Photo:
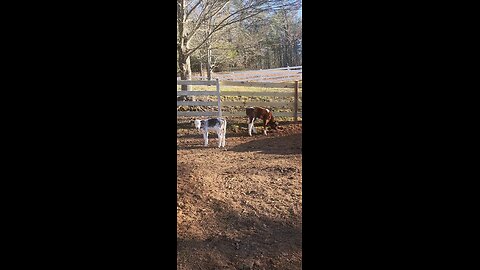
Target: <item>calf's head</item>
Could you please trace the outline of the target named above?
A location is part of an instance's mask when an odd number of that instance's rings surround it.
[[[277,129],[279,125],[277,121],[275,119],[272,113],[272,111],[269,112],[270,120],[268,124],[269,125],[271,129],[277,130]]]
[[[194,121],[194,125],[196,129],[200,129],[201,125],[201,120],[197,120],[199,119],[195,120]]]
[[[277,124],[279,123],[274,120],[273,119],[270,123],[269,121],[269,125],[272,129],[277,130],[277,129],[279,125]]]

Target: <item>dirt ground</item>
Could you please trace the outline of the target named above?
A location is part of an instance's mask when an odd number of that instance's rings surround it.
[[[215,133],[210,134],[208,147],[203,147],[203,137],[194,128],[189,119],[178,120],[177,128],[177,269],[302,269],[302,123],[280,122],[281,130],[269,132],[267,136],[263,135],[260,123],[256,124],[258,133],[249,138],[246,128],[246,119],[228,120],[226,149],[217,149],[217,138]]]

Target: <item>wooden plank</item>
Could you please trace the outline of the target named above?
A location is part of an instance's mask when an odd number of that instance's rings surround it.
[[[220,83],[221,85],[230,86],[238,86],[251,87],[270,88],[294,88],[296,84],[292,83],[274,83],[254,82],[248,82],[228,81],[221,81]]]
[[[300,79],[300,83],[299,88],[303,88],[301,80],[301,78],[290,77],[282,78],[266,78],[258,77],[260,78],[256,78],[250,83],[275,83],[283,85],[286,84],[290,85],[291,83],[293,86],[295,78],[296,79]],[[214,81],[178,81],[177,79],[177,85],[204,85],[213,86],[212,82],[216,82]],[[221,81],[220,84],[225,84],[223,85],[232,84],[236,84],[232,86],[237,86],[237,84],[241,84],[239,85],[242,86],[248,87],[250,85],[244,85],[248,82],[240,82],[239,83],[237,78],[235,78],[236,81]],[[233,78],[227,77],[223,77],[219,76],[220,81],[221,80],[226,80],[231,79]],[[288,88],[294,88],[292,87],[285,87]],[[279,87],[282,88],[286,88],[284,87]],[[272,88],[276,88],[278,87],[274,87]]]
[[[216,85],[216,81],[210,80],[212,81],[195,81],[181,80],[177,80],[177,85],[205,85],[214,86]]]
[[[199,101],[177,101],[177,106],[217,106],[217,102]]]
[[[226,91],[222,93],[222,96],[235,96],[252,97],[256,97],[260,96],[267,97],[294,97],[294,92],[263,92],[243,91]],[[300,92],[298,93],[300,98],[302,97],[302,93]]]
[[[250,97],[255,96],[259,96],[288,97],[294,97],[294,92],[262,92],[244,91],[223,91],[220,96],[245,96]]]
[[[293,108],[293,102],[278,102],[252,101],[223,101],[222,104],[224,106],[243,106],[247,107],[250,106],[269,107],[282,107],[287,106],[285,107]]]
[[[177,111],[177,116],[218,116],[218,112],[216,111],[204,111],[206,112],[198,111]]]
[[[252,97],[256,97],[260,96],[267,97],[294,97],[294,92],[263,92],[243,91],[225,91],[220,95],[225,96],[235,96]],[[302,93],[300,91],[298,94],[300,98],[302,97]]]
[[[217,91],[177,91],[177,96],[217,96]]]

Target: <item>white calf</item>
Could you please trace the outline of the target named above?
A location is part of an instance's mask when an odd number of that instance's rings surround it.
[[[195,120],[194,123],[196,128],[203,134],[204,140],[204,146],[208,146],[208,133],[211,129],[212,130],[216,132],[218,136],[218,147],[225,147],[225,143],[226,129],[227,123],[225,119],[223,118],[211,118],[213,119],[199,120]]]

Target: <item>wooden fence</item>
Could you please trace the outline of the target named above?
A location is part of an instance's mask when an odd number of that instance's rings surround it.
[[[214,81],[193,81],[177,80],[177,85],[207,86],[216,85],[216,91],[192,91],[194,90],[187,91],[177,90],[177,97],[182,96],[217,96],[217,102],[203,101],[180,101],[177,99],[177,106],[199,106],[216,107],[217,111],[177,111],[177,116],[217,116],[221,117],[222,115],[221,105],[220,84],[218,79]]]
[[[302,107],[302,92],[301,90],[302,86],[301,82],[279,83],[255,82],[219,81],[218,79],[215,81],[185,81],[177,80],[177,85],[208,86],[216,86],[216,91],[197,91],[193,90],[189,91],[185,91],[177,90],[177,96],[216,96],[216,101],[177,101],[177,106],[206,106],[216,108],[216,111],[177,111],[177,116],[203,116],[207,117],[212,116],[234,116],[242,117],[246,115],[243,109],[239,111],[222,111],[222,106],[238,106],[242,108],[250,106],[258,106],[270,108],[286,108],[291,111],[275,111],[275,116],[280,117],[292,117],[296,122],[302,115],[301,109]],[[240,97],[247,98],[258,97],[285,98],[294,99],[291,101],[258,101],[245,99],[244,101],[230,101],[226,100],[222,101],[222,97]],[[292,91],[255,91],[247,90],[249,87],[287,89]],[[241,91],[221,91],[221,86],[239,86],[246,89]]]

